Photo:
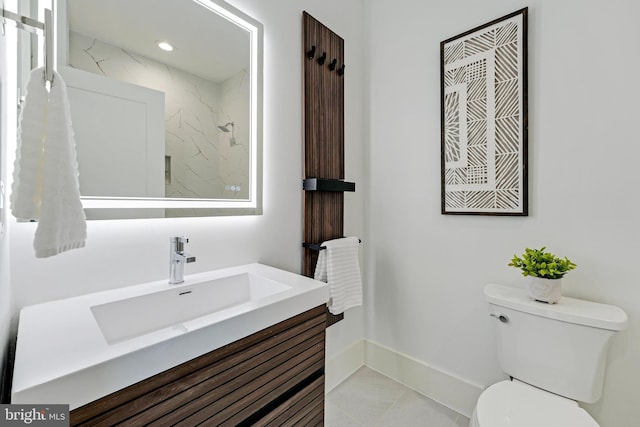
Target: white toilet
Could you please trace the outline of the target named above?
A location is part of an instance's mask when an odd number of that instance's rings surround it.
[[[498,335],[498,349],[499,361],[504,372],[512,378],[492,385],[479,396],[469,427],[597,427],[598,423],[583,409],[578,406],[577,401],[593,403],[601,397],[609,340],[617,332],[627,327],[627,314],[618,307],[565,297],[556,304],[547,304],[531,300],[524,290],[489,283],[484,290],[489,306],[490,315],[495,318]]]

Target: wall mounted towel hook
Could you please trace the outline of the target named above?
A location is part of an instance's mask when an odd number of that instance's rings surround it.
[[[324,53],[318,58],[318,64],[323,65],[325,63],[327,55],[326,52],[322,52]]]
[[[307,58],[309,59],[313,59],[315,57],[316,47],[314,44],[308,52],[307,50]]]
[[[334,58],[330,63],[328,67],[330,71],[331,71],[335,70],[337,63],[337,59]]]
[[[337,74],[340,76],[344,75],[345,69],[345,64],[344,64],[337,70]]]

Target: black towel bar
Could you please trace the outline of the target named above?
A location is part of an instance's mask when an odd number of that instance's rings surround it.
[[[302,246],[308,249],[318,251],[326,249],[326,246],[321,246],[321,244],[307,243],[302,243]],[[359,243],[363,242],[361,240],[361,239],[358,239]]]

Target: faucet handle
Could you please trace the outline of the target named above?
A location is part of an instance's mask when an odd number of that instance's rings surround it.
[[[170,242],[171,252],[174,253],[182,253],[184,250],[184,244],[189,242],[189,239],[183,236],[173,236],[170,238]]]

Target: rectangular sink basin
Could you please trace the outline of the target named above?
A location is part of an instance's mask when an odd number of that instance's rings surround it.
[[[167,327],[184,328],[181,323],[240,304],[259,299],[288,290],[289,286],[249,273],[235,275],[186,286],[178,285],[171,289],[93,306],[90,309],[105,339],[110,344],[135,337]]]

